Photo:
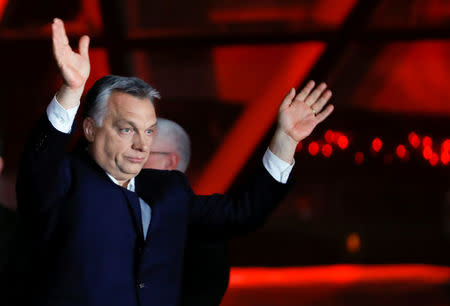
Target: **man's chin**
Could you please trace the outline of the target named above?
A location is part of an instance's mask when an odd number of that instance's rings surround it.
[[[128,165],[122,169],[122,172],[126,173],[127,175],[131,175],[135,176],[139,174],[139,173],[142,169],[143,168],[143,164],[130,164],[132,165]]]

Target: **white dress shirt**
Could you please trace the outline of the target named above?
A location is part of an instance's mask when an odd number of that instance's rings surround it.
[[[48,106],[46,111],[49,120],[53,127],[59,131],[67,134],[70,133],[79,105],[75,107],[66,110],[65,108],[60,105],[55,96]],[[263,157],[263,164],[266,169],[276,181],[285,184],[288,179],[295,162],[292,165],[280,159],[267,148],[267,149]],[[151,207],[140,198],[139,197],[142,218],[142,222],[145,239],[147,232],[151,219]],[[130,191],[135,192],[135,180],[133,177],[128,184],[127,189]],[[108,176],[114,183],[118,184],[117,180],[108,173],[106,172]]]

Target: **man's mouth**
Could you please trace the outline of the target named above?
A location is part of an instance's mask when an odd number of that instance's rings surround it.
[[[129,162],[134,163],[140,164],[144,162],[145,160],[145,158],[141,157],[126,157],[126,158]]]

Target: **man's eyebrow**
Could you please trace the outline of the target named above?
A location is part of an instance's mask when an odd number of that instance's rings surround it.
[[[130,125],[134,128],[136,128],[136,124],[135,126],[134,122],[124,119],[121,119],[117,121],[116,124],[118,124],[125,123]]]
[[[130,125],[134,128],[136,129],[137,128],[134,122],[124,119],[121,119],[117,121],[117,124],[124,123],[126,123]],[[157,122],[153,124],[147,129],[151,129],[156,128],[157,124]]]

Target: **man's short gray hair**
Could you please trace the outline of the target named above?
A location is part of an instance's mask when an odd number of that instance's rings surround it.
[[[184,129],[180,125],[173,121],[163,118],[157,117],[157,132],[156,136],[159,141],[164,143],[170,146],[179,156],[179,161],[176,169],[185,172],[189,164],[191,152],[190,138]]]
[[[103,120],[106,113],[108,99],[113,92],[119,92],[128,94],[138,98],[145,99],[143,98],[149,99],[153,104],[155,98],[160,99],[160,94],[151,86],[144,81],[136,77],[127,77],[112,75],[108,75],[97,80],[87,93],[84,108],[83,119],[89,117],[93,118],[97,126],[101,126]]]

